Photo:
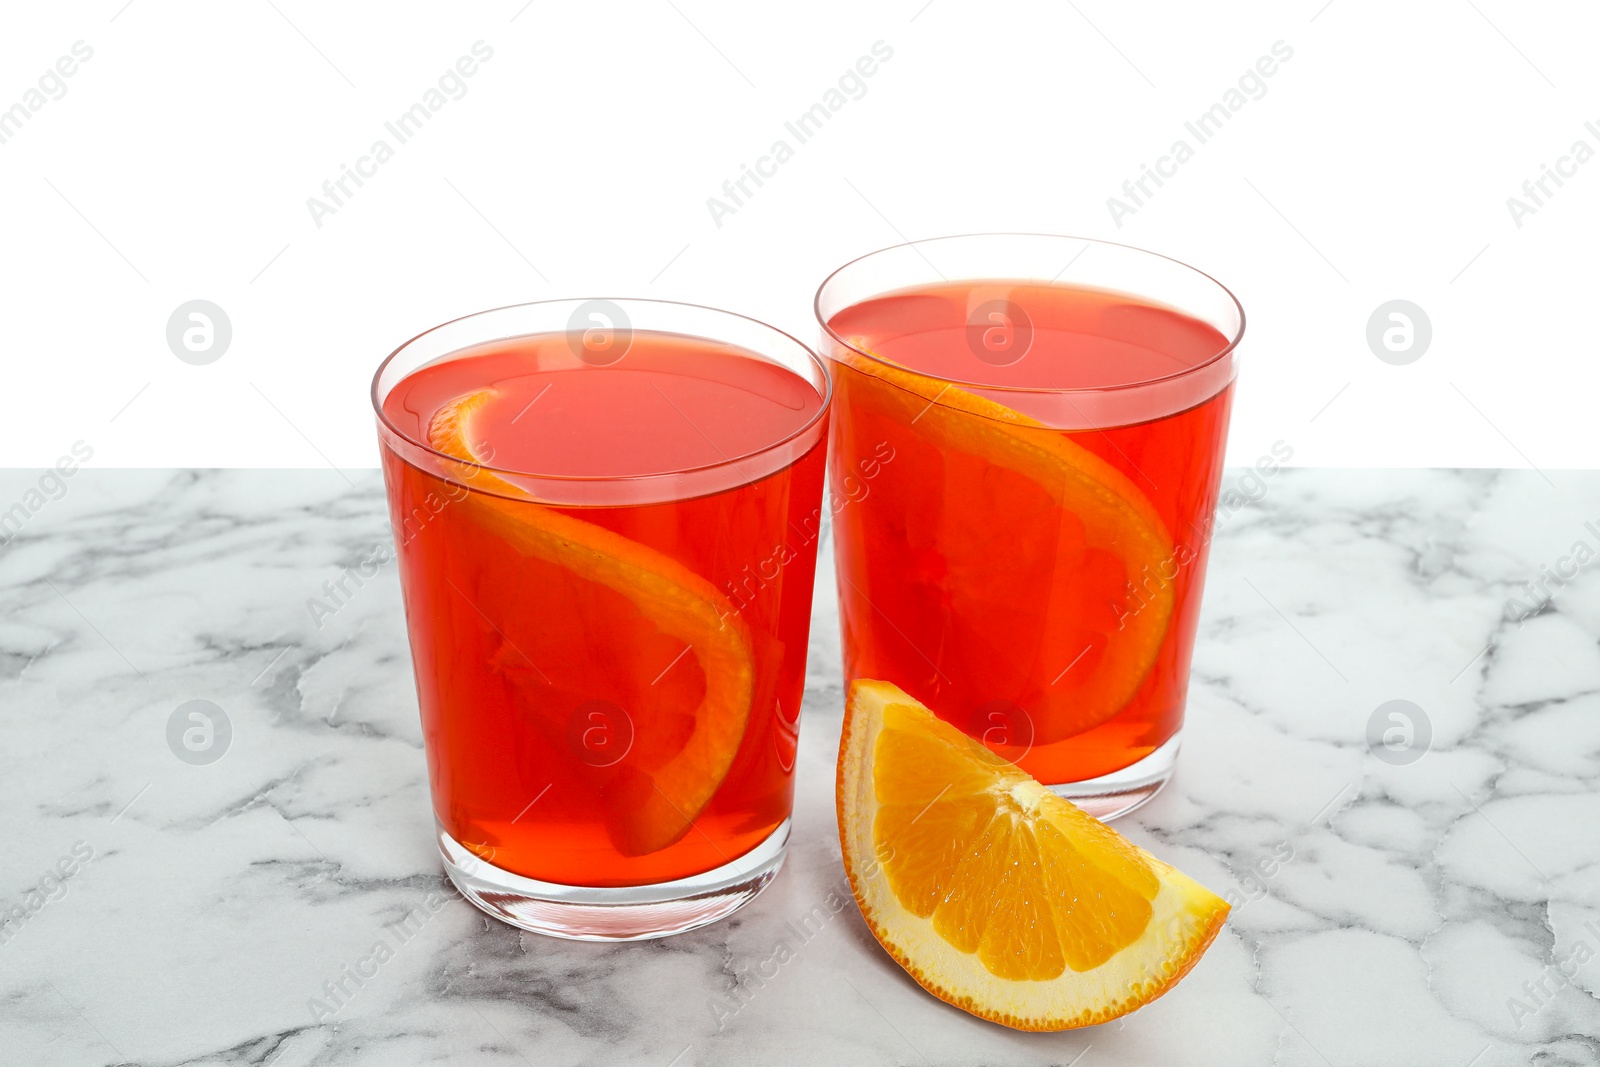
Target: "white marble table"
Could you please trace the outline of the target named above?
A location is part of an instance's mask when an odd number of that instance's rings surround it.
[[[83,470],[52,500],[33,471],[0,474],[0,512],[21,503],[20,528],[0,550],[0,865],[0,993],[0,1061],[9,1064],[703,1064],[740,1063],[1497,1065],[1600,1063],[1600,730],[1600,563],[1561,563],[1579,541],[1600,551],[1600,474],[1284,471],[1221,527],[1210,578],[1181,768],[1168,790],[1119,828],[1240,903],[1214,948],[1176,991],[1118,1024],[1064,1035],[1022,1035],[976,1020],[925,995],[877,947],[851,904],[803,942],[785,925],[844,888],[832,812],[832,767],[842,710],[831,568],[821,569],[791,859],[771,890],[734,919],[676,939],[610,947],[521,935],[446,895],[434,849],[414,696],[393,567],[366,581],[317,627],[306,604],[388,538],[377,474],[302,471],[150,472]],[[225,709],[233,735],[220,762],[191,766],[167,746],[167,723],[178,705],[198,698]],[[1370,749],[1368,720],[1389,700],[1410,700],[1427,718],[1411,750]],[[1519,625],[1506,606],[1544,567],[1573,573],[1539,614]],[[798,951],[742,1003],[729,999],[738,974],[763,966],[786,935]]]

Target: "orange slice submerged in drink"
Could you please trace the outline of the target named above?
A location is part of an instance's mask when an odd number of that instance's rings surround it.
[[[903,674],[926,674],[933,707],[966,727],[981,726],[982,700],[996,698],[1021,709],[1029,720],[1018,741],[1043,745],[1086,731],[1114,716],[1128,704],[1154,666],[1173,612],[1172,584],[1148,579],[1174,558],[1174,541],[1148,497],[1126,474],[1060,432],[977,393],[841,348],[839,388],[846,405],[869,416],[854,432],[882,433],[897,451],[921,450],[916,467],[939,472],[933,486],[885,476],[869,488],[878,497],[872,520],[892,524],[891,539],[905,546],[905,556],[893,570],[865,568],[879,588],[859,590],[876,608],[938,622],[935,628],[922,627]]]
[[[464,395],[438,409],[429,423],[428,442],[436,450],[465,462],[451,473],[475,490],[454,506],[469,509],[478,523],[523,557],[555,569],[566,580],[599,587],[610,601],[625,600],[634,610],[636,641],[658,644],[664,662],[660,677],[616,680],[648,705],[628,713],[626,751],[586,760],[606,773],[605,821],[614,846],[625,855],[642,856],[667,847],[682,838],[726,778],[745,732],[753,696],[754,670],[749,632],[731,603],[706,580],[661,551],[539,502],[526,490],[475,464],[483,462],[471,431],[478,413],[501,398],[493,388]],[[581,618],[535,619],[532,627],[569,646],[560,651],[581,654]],[[581,747],[591,733],[611,744],[604,731],[616,730],[600,700],[595,711],[577,710],[594,722],[579,721],[570,742]],[[687,674],[669,657],[675,645],[680,658],[691,658],[704,682],[661,682]],[[507,640],[518,654],[513,621],[486,616],[489,625],[507,629]],[[540,615],[537,601],[516,605],[516,614]],[[608,641],[628,636],[608,633]],[[549,727],[558,736],[562,723]]]
[[[1192,968],[1217,935],[1230,909],[1219,897],[1051,792],[887,682],[857,681],[850,690],[838,763],[837,810],[845,870],[865,920],[883,947],[930,993],[979,1017],[1024,1030],[1059,1030],[1100,1023],[1127,1013],[1165,993]]]

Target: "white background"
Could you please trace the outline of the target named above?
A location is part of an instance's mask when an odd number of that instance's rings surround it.
[[[651,295],[730,307],[813,340],[810,300],[822,276],[854,255],[906,239],[993,229],[1116,238],[1189,261],[1234,288],[1249,316],[1229,461],[1247,464],[1281,438],[1303,465],[1600,467],[1592,414],[1600,378],[1592,319],[1600,159],[1587,164],[1518,228],[1505,201],[1582,138],[1600,150],[1600,70],[1593,61],[1600,15],[1592,5],[1352,0],[1230,4],[897,2],[778,5],[646,0],[637,3],[315,4],[302,0],[98,0],[94,3],[9,5],[0,34],[0,109],[14,104],[79,39],[94,55],[0,150],[0,306],[5,308],[0,465],[47,465],[82,438],[100,466],[374,466],[377,453],[366,392],[375,363],[411,334],[471,310],[550,296]],[[1120,229],[1105,204],[1281,39],[1294,57]],[[315,226],[306,202],[371,144],[480,38],[494,57],[336,213]],[[758,157],[880,39],[894,57],[720,229],[705,202]],[[1432,347],[1407,367],[1379,362],[1364,341],[1368,315],[1392,297],[1417,302],[1433,321]],[[168,315],[194,297],[217,302],[232,319],[232,347],[207,367],[180,363],[165,343]]]

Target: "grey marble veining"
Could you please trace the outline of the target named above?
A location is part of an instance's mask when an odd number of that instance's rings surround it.
[[[1076,1063],[1500,1065],[1600,1063],[1600,662],[1600,495],[1600,474],[1469,471],[1281,471],[1219,528],[1179,770],[1173,785],[1119,828],[1238,903],[1215,947],[1176,991],[1121,1022],[1077,1033],[1025,1036],[979,1021],[926,996],[879,950],[853,906],[827,906],[845,888],[832,814],[832,772],[842,708],[831,566],[820,568],[791,855],[772,889],[732,920],[663,942],[607,946],[545,940],[488,920],[449,892],[434,853],[418,722],[394,566],[362,566],[389,537],[377,474],[304,471],[89,471],[77,473],[57,500],[30,471],[0,474],[0,511],[23,505],[0,548],[0,845],[0,1061],[9,1064],[367,1064]],[[168,718],[188,700],[215,702],[233,728],[225,757],[207,766],[181,762],[167,745]],[[1415,704],[1409,749],[1369,745],[1369,720],[1393,699]]]

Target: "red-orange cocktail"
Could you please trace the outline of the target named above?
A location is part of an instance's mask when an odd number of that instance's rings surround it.
[[[1166,259],[1119,246],[1061,238],[996,235],[922,242],[865,257],[829,278],[817,300],[838,384],[832,463],[843,472],[885,441],[896,456],[863,499],[836,515],[836,549],[846,674],[892,682],[1059,791],[1108,818],[1148,798],[1167,779],[1176,753],[1231,402],[1232,353],[1243,319],[1230,295],[1207,277]]]
[[[482,907],[521,926],[571,936],[618,939],[674,932],[717,918],[753,895],[775,871],[787,836],[823,473],[827,377],[801,344],[747,319],[684,305],[625,301],[524,305],[450,323],[400,367],[379,372],[380,429],[441,847],[452,878]]]

